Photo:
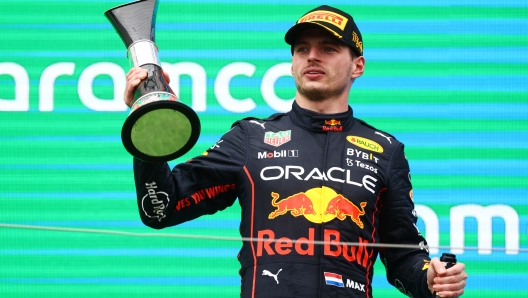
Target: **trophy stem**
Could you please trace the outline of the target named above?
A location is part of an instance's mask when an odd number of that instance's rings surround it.
[[[158,49],[157,45],[153,42],[149,40],[140,40],[135,42],[130,45],[127,51],[127,55],[130,61],[130,65],[134,67],[141,66],[147,64],[152,64],[157,65],[161,67],[161,64],[159,58]]]

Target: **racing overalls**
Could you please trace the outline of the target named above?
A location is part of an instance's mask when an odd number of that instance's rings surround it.
[[[238,199],[242,211],[240,227],[241,237],[257,238],[243,243],[238,258],[241,265],[240,273],[242,280],[241,297],[372,297],[373,266],[379,252],[386,269],[388,281],[409,297],[430,297],[426,282],[426,273],[429,262],[427,244],[417,228],[408,163],[404,154],[404,146],[391,135],[378,130],[354,117],[351,107],[347,112],[335,114],[320,114],[300,108],[294,101],[291,112],[275,114],[266,119],[247,118],[234,123],[231,129],[202,155],[180,164],[170,170],[168,163],[151,163],[134,159],[134,171],[140,215],[144,224],[155,229],[176,225],[229,207]],[[410,244],[422,248],[408,249],[367,246],[373,243]]]

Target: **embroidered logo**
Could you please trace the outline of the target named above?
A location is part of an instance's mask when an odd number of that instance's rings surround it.
[[[291,139],[291,130],[286,130],[288,131],[270,132],[266,132],[265,135],[264,139],[264,143],[277,147],[282,145],[290,141]]]

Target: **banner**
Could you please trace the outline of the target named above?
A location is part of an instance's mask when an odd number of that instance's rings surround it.
[[[452,251],[466,265],[469,276],[465,297],[525,297],[528,293],[526,281],[528,265],[528,245],[528,2],[519,0],[499,1],[415,1],[358,0],[325,2],[351,13],[363,35],[366,73],[354,83],[349,100],[355,116],[403,141],[410,164],[419,229],[427,239],[433,256]],[[158,232],[143,226],[139,218],[132,169],[132,158],[123,147],[119,133],[128,113],[122,99],[129,65],[122,42],[103,14],[106,10],[126,2],[100,0],[82,1],[45,1],[28,0],[2,3],[0,60],[0,223],[119,231],[139,233],[165,233],[239,237],[240,208],[237,204],[216,214]],[[172,90],[199,114],[203,130],[195,147],[186,155],[170,163],[171,167],[198,155],[215,144],[236,120],[249,116],[262,117],[289,110],[295,95],[295,84],[290,74],[291,54],[283,34],[302,14],[323,3],[312,1],[237,1],[183,1],[161,0],[157,12],[156,39],[163,68],[170,74]],[[127,297],[176,295],[180,297],[236,297],[240,289],[237,255],[242,242],[152,237],[146,238],[53,231],[0,228],[0,297],[109,297]],[[386,281],[384,268],[380,260],[375,263],[374,297],[405,297]]]

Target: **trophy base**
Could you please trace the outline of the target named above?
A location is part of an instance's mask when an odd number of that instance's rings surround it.
[[[161,162],[175,159],[187,153],[195,144],[198,139],[200,132],[200,122],[198,117],[192,109],[184,104],[176,101],[176,96],[169,93],[161,92],[151,93],[137,100],[132,107],[132,112],[127,118],[123,126],[121,134],[123,145],[128,152],[139,159],[150,162]]]

